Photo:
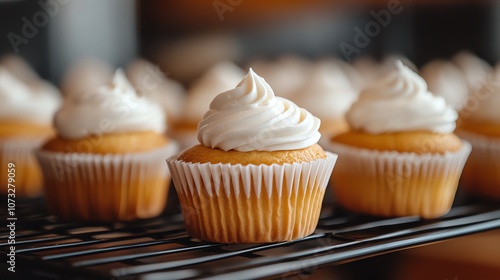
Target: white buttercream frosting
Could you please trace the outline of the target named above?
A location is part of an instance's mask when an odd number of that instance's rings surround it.
[[[138,92],[146,96],[155,102],[161,105],[167,115],[177,119],[182,115],[183,107],[185,99],[184,88],[180,83],[166,77],[159,67],[143,59],[137,59],[128,65],[126,71],[128,77]]]
[[[306,148],[318,142],[321,135],[318,131],[320,120],[304,109],[300,108],[289,100],[275,96],[273,91],[267,82],[250,69],[248,73],[236,88],[219,94],[210,104],[210,109],[199,124],[198,129],[198,140],[205,146],[224,150],[251,151],[266,151],[289,150]]]
[[[61,98],[58,94],[56,89],[45,83],[37,83],[32,86],[24,83],[12,74],[4,67],[0,67],[0,119],[5,119],[23,121],[37,123],[45,125],[50,125],[54,114],[61,102]]]
[[[118,68],[111,83],[96,89],[66,100],[62,107],[57,113],[55,117],[55,126],[59,135],[64,138],[73,139],[81,138],[93,134],[119,133],[149,131],[154,131],[160,133],[165,132],[165,116],[163,111],[159,105],[153,103],[145,97],[140,97],[126,78],[122,70]]]
[[[462,73],[458,67],[449,61],[441,60],[434,60],[425,65],[421,70],[421,75],[427,83],[430,92],[437,96],[442,96],[446,101],[446,102],[457,110],[459,110],[464,106],[467,101],[468,95],[468,86]]]
[[[339,64],[332,60],[328,60],[317,63],[310,72],[308,80],[303,87],[299,89],[293,98],[296,104],[306,109],[322,120],[343,119],[345,114],[352,104],[357,98],[358,92],[346,73]]]
[[[481,59],[473,54],[469,52],[463,52],[459,53],[454,56],[452,60],[460,69],[464,75],[469,88],[469,94],[474,94],[474,91],[478,90],[487,79],[487,76],[492,72],[492,66],[485,61]]]
[[[499,111],[500,105],[500,63],[495,68],[493,73],[491,77],[478,89],[477,100],[478,98],[477,106],[472,110],[467,110],[467,113],[471,114],[467,117],[471,120],[478,122],[488,122],[500,124],[500,115]]]
[[[454,131],[457,117],[457,113],[451,106],[447,105],[443,98],[434,96],[428,91],[427,86],[424,80],[414,72],[400,62],[397,62],[395,67],[362,91],[358,99],[347,113],[346,117],[351,127],[356,130],[360,130],[375,134],[405,131],[427,131],[439,133],[449,133]]]
[[[197,123],[202,119],[204,114],[209,108],[210,102],[220,93],[234,88],[245,74],[244,71],[232,63],[228,62],[220,62],[207,71],[200,79],[195,82],[189,90],[187,95],[188,95],[185,105],[183,118],[186,120]]]

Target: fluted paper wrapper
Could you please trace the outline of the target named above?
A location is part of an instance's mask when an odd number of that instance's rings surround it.
[[[347,209],[372,215],[387,216],[406,216],[415,215],[427,218],[438,217],[447,213],[450,209],[453,202],[462,170],[471,150],[471,145],[465,141],[460,151],[441,154],[430,154],[402,153],[391,151],[379,151],[363,149],[332,142],[325,149],[339,154],[339,163],[332,177],[332,182],[336,200]]]
[[[109,154],[103,155],[97,154],[67,153],[53,152],[38,150],[36,154],[42,168],[45,180],[45,190],[47,205],[50,211],[65,220],[110,221],[122,221],[153,217],[161,213],[165,206],[170,178],[170,174],[164,165],[164,160],[177,152],[177,144],[172,142],[161,148],[141,153],[117,154]]]
[[[15,187],[15,193],[16,197],[35,197],[41,195],[43,189],[42,184],[42,174],[35,157],[34,152],[43,143],[44,139],[18,138],[8,138],[4,139],[0,139],[0,159],[1,163],[0,182],[0,194],[6,195],[8,192],[8,169],[15,169],[14,173],[15,175],[13,184]],[[13,168],[8,168],[8,163],[12,163],[16,166]]]
[[[241,165],[201,163],[189,163],[172,158],[167,161],[177,193],[180,199],[187,231],[191,236],[204,240],[225,243],[251,243],[287,241],[307,236],[315,230],[318,220],[325,189],[338,156],[327,152],[327,158],[305,163],[262,165]]]
[[[467,191],[476,194],[491,198],[500,199],[500,139],[488,137],[462,130],[457,132],[457,135],[471,143],[473,148],[470,156],[465,166],[461,180],[461,182]]]

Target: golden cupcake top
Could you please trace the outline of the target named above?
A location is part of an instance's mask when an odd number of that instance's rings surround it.
[[[304,109],[300,108],[292,102],[284,98],[276,97],[273,91],[267,82],[250,68],[248,73],[234,89],[219,94],[210,104],[210,108],[198,126],[198,139],[205,147],[218,148],[225,151],[234,150],[243,152],[254,151],[271,151],[304,149],[317,143],[321,135],[318,131],[320,120]]]

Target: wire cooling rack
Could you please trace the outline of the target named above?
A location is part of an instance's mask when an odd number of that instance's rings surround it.
[[[163,215],[157,218],[127,223],[101,224],[90,224],[58,221],[55,217],[47,213],[41,200],[17,205],[16,238],[16,273],[8,272],[7,256],[10,246],[7,242],[10,230],[3,226],[0,236],[1,249],[0,279],[170,279],[246,279],[283,277],[303,273],[307,274],[324,265],[344,263],[381,254],[500,227],[500,205],[489,202],[477,202],[453,208],[446,216],[431,220],[422,220],[417,217],[387,218],[368,217],[346,212],[340,209],[324,209],[315,233],[305,238],[291,242],[264,244],[229,245],[204,242],[190,238],[185,232],[181,213]],[[6,209],[2,209],[1,219],[7,221]]]

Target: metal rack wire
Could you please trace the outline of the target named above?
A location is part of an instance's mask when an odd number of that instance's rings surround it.
[[[16,231],[16,273],[7,272],[6,257],[9,246],[6,241],[9,233],[5,227],[0,234],[2,257],[0,275],[14,276],[20,279],[227,279],[247,279],[276,277],[302,273],[308,273],[321,266],[329,264],[339,264],[359,259],[477,232],[500,228],[500,206],[490,203],[475,203],[453,208],[451,212],[440,219],[422,220],[417,217],[391,218],[379,218],[356,215],[337,209],[327,209],[323,212],[317,230],[311,236],[291,242],[264,244],[229,245],[204,242],[192,239],[185,234],[181,214],[177,214],[128,223],[102,224],[85,224],[74,222],[61,222],[46,212],[42,203],[18,205],[18,219]],[[2,219],[6,221],[7,215],[2,210]]]

